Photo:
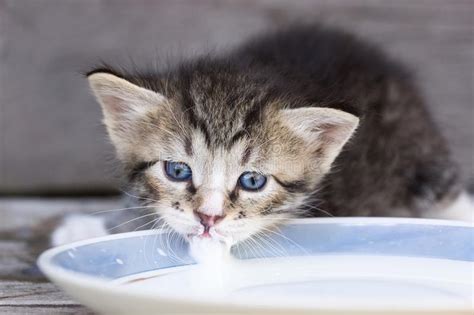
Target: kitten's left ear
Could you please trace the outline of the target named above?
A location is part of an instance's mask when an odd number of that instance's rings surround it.
[[[310,150],[318,153],[318,158],[323,168],[328,169],[341,150],[344,145],[349,139],[359,124],[359,119],[355,116],[346,112],[330,108],[304,107],[305,108],[287,109],[281,110],[280,113],[282,122],[294,132],[298,136],[303,139]]]

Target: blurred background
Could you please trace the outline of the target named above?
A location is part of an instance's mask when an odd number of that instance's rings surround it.
[[[317,21],[346,28],[382,46],[387,52],[403,61],[414,69],[433,115],[450,143],[455,159],[461,164],[466,180],[473,177],[473,27],[474,1],[412,0],[388,1],[362,0],[168,0],[30,0],[0,0],[0,194],[6,196],[79,196],[113,194],[117,192],[117,182],[114,171],[113,149],[107,140],[102,126],[100,109],[89,93],[87,83],[81,74],[102,60],[128,64],[130,60],[152,62],[158,55],[172,62],[175,57],[192,56],[211,49],[230,48],[255,33],[299,21]]]

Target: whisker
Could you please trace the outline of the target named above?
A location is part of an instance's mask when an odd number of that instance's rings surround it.
[[[327,211],[319,208],[315,206],[307,204],[307,205],[300,206],[304,209],[312,210],[316,210],[324,214],[325,214],[330,217],[335,217],[334,215]]]
[[[145,254],[148,253],[147,248],[147,244],[148,238],[146,238],[144,244],[144,249],[145,259],[147,263],[148,265],[149,263],[148,258],[149,257]],[[153,230],[158,223],[162,220],[161,216],[152,226],[150,230]],[[150,252],[152,253],[152,257],[151,257],[153,260],[153,262],[156,266],[156,261],[154,258],[156,254],[155,252],[154,254],[154,250],[153,248]],[[154,235],[154,239],[156,239],[158,237],[158,233],[157,235]],[[159,236],[161,240],[161,235],[159,235]]]
[[[255,238],[255,235],[253,235],[247,239],[248,243],[248,245],[254,254],[254,258],[262,258],[264,257],[258,249],[259,246],[261,246],[261,244],[257,242],[254,238]]]
[[[115,229],[130,223],[143,218],[154,215],[159,215],[156,213],[151,213],[149,214],[143,215],[136,218],[132,219],[120,224],[108,229],[109,232]]]
[[[135,198],[141,200],[145,200],[153,202],[159,202],[159,200],[157,200],[150,198],[137,196],[130,193],[124,190],[119,190],[123,193],[130,197]]]
[[[113,209],[103,210],[90,213],[88,214],[92,215],[96,215],[104,213],[114,212],[118,212],[122,211],[131,210],[143,209],[156,208],[155,206],[135,206],[137,207],[132,207]]]
[[[147,225],[148,225],[157,221],[161,219],[159,218],[155,219],[154,219],[134,229],[134,231],[136,231]]]
[[[171,241],[173,242],[174,240],[178,241],[181,237],[181,235],[175,231],[173,230],[171,233]],[[184,264],[186,262],[178,255],[177,255],[173,248],[170,248],[171,251],[174,256],[180,262]]]
[[[179,262],[175,257],[175,255],[171,246],[171,242],[170,237],[173,230],[166,221],[164,221],[164,225],[168,227],[170,227],[169,228],[164,235],[165,237],[165,244],[164,248],[166,248],[168,252],[168,257],[172,260],[177,263]],[[153,244],[154,249],[155,248],[156,242],[156,237]]]
[[[267,232],[272,233],[288,241],[298,248],[299,249],[306,255],[308,255],[308,254],[307,250],[293,240],[283,234],[280,229],[276,226],[275,225],[275,229],[277,229],[281,232],[277,232],[273,230],[266,228],[262,228]]]
[[[258,244],[253,238],[254,236],[252,235],[251,237],[247,238],[244,242],[244,243],[249,250],[250,251],[253,253],[253,258],[262,258],[265,257],[260,254],[255,246],[255,242],[258,246]],[[244,248],[245,250],[245,247]]]
[[[257,237],[260,237],[261,241],[265,242],[265,244],[274,250],[276,254],[275,256],[288,256],[287,252],[283,246],[268,235],[262,231],[257,233]]]

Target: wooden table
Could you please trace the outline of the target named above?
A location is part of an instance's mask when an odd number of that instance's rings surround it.
[[[44,230],[42,235],[37,235],[38,224],[53,217],[72,212],[91,212],[120,207],[121,201],[117,198],[91,199],[50,199],[0,198],[0,314],[93,314],[64,293],[55,285],[45,280],[34,265],[37,248],[31,244],[40,244],[47,234]]]

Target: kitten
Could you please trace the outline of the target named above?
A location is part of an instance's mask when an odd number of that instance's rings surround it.
[[[205,56],[185,62],[170,70],[142,72],[129,72],[109,67],[100,68],[90,72],[88,78],[91,88],[102,108],[108,133],[124,166],[130,193],[159,216],[164,224],[185,237],[201,235],[236,243],[287,219],[302,216],[386,216],[431,217],[472,220],[471,203],[463,193],[456,165],[451,159],[445,142],[426,109],[412,77],[406,69],[374,47],[344,32],[319,26],[305,26],[254,38],[232,52],[218,56]],[[82,225],[73,220],[58,229],[56,235]],[[71,240],[64,236],[53,238],[53,244]],[[106,226],[100,225],[94,234],[106,234]]]

